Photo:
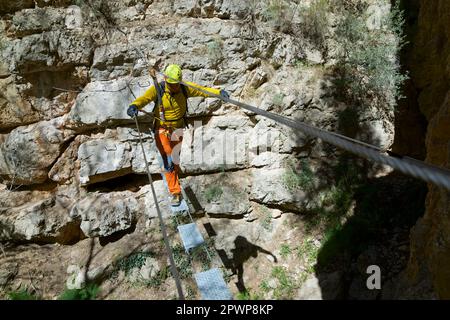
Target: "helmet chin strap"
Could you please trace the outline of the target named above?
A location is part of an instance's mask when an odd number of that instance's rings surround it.
[[[165,81],[170,92],[171,93],[179,93],[181,90],[180,84],[178,83],[175,84],[169,83],[166,81]],[[166,77],[165,80],[167,79]]]

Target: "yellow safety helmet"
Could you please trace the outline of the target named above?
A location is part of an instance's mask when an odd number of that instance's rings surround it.
[[[180,66],[175,64],[170,64],[172,65],[167,66],[164,73],[167,77],[166,82],[174,84],[175,83],[179,83],[182,79],[182,71]]]

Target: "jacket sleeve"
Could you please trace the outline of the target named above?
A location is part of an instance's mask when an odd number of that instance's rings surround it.
[[[207,94],[193,88],[189,87],[187,87],[188,96],[191,97],[211,97],[211,96]],[[189,82],[185,82],[188,84],[200,89],[204,90],[213,94],[220,95],[220,91],[222,90],[218,89],[210,88],[201,86],[195,83]]]
[[[137,105],[135,106],[139,109],[141,109],[151,102],[157,100],[157,95],[155,86],[151,86],[144,94],[133,101],[130,105]]]

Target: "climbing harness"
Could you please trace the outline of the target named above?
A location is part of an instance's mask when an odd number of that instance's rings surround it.
[[[227,103],[230,103],[262,116],[273,120],[294,129],[298,129],[305,134],[315,137],[355,154],[376,162],[387,165],[406,174],[422,180],[450,190],[450,171],[446,169],[423,162],[409,157],[398,155],[392,152],[383,150],[375,146],[335,133],[309,125],[300,121],[293,120],[284,116],[278,115],[232,99],[223,97],[193,86],[180,80],[180,84],[193,88],[214,97],[218,98]]]
[[[186,108],[185,112],[182,117],[172,120],[167,120],[167,119],[164,121],[172,122],[176,122],[182,119],[184,119],[186,126],[186,117],[188,110],[188,94],[185,86],[180,84],[181,90],[186,102]],[[159,83],[159,85],[163,94],[165,93],[165,81],[163,81]],[[172,96],[169,94],[170,95],[169,102],[171,105],[172,107]]]
[[[161,87],[157,80],[156,75],[154,72],[155,71],[150,70],[150,72],[149,72],[153,82],[156,89],[157,95],[157,106],[159,106],[160,110],[160,115],[159,113],[160,119],[162,122],[166,121],[165,116],[165,111],[164,106],[162,102],[162,98],[165,90],[164,86],[162,89]]]

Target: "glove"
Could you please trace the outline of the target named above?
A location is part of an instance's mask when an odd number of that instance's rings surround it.
[[[230,97],[229,93],[227,91],[223,90],[220,91],[220,96],[225,99],[229,99]]]
[[[130,116],[132,118],[138,115],[138,110],[136,106],[134,105],[130,105],[128,108],[127,112],[128,116]]]
[[[174,170],[174,164],[171,156],[167,156],[164,162],[164,167],[167,172],[173,172]]]

